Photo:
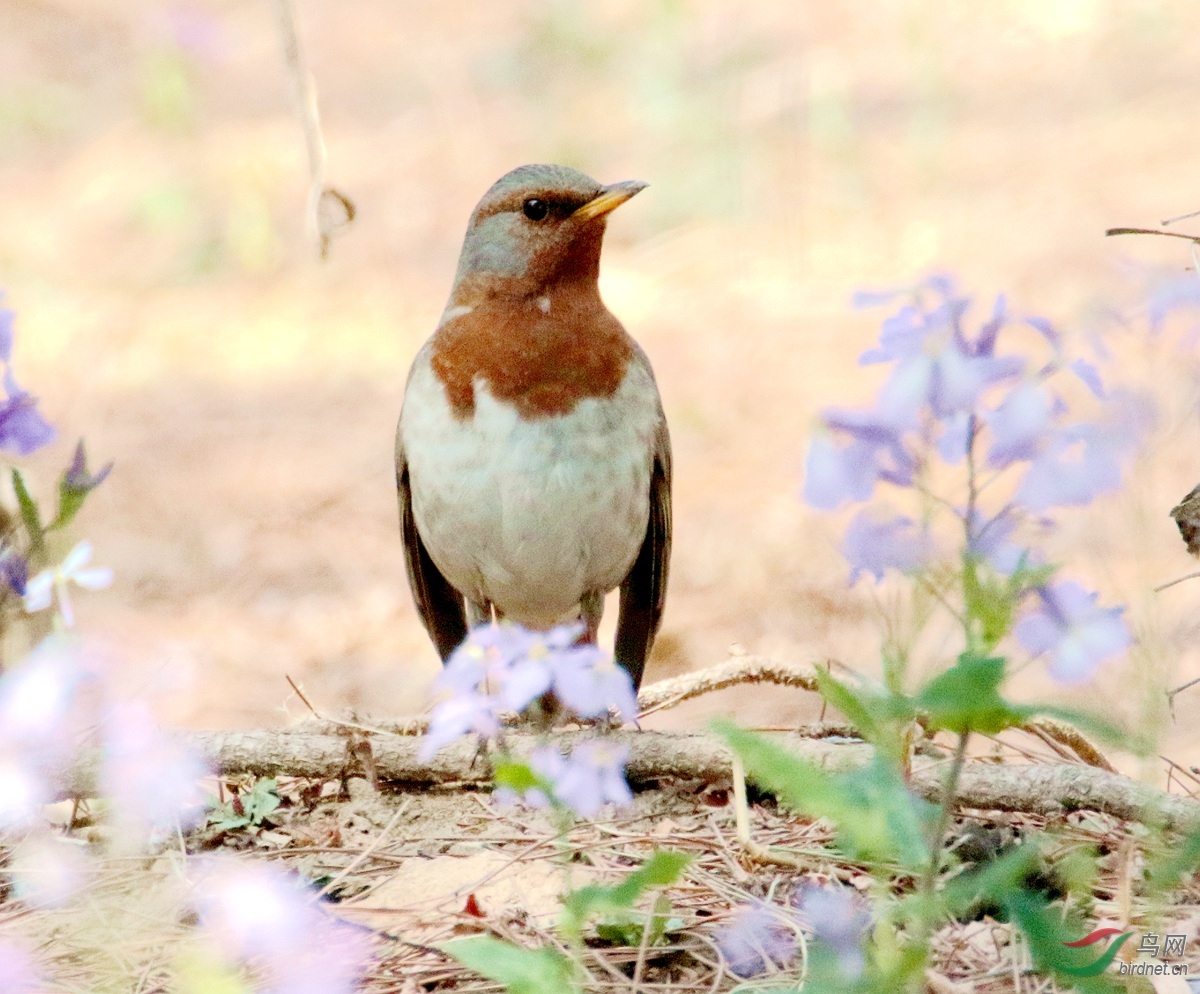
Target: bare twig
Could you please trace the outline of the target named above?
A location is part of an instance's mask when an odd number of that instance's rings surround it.
[[[1184,220],[1199,216],[1200,216],[1200,211],[1194,211],[1166,219],[1161,222],[1164,226]]]
[[[289,686],[318,722],[344,729],[374,734],[422,734],[427,727],[427,722],[422,719],[414,719],[405,725],[386,727],[364,725],[360,723],[327,717],[317,710],[294,680],[285,673],[285,679]],[[303,725],[297,727],[303,730]]]
[[[1190,579],[1200,577],[1200,571],[1195,571],[1154,588],[1153,591],[1157,593]]]
[[[1154,229],[1127,227],[1118,227],[1106,230],[1105,234],[1109,236],[1133,234],[1150,235],[1156,235],[1182,239],[1194,242],[1200,241],[1200,235],[1193,235],[1177,232],[1170,232]]]
[[[818,686],[815,669],[786,664],[760,656],[736,656],[726,662],[655,683],[643,689],[638,698],[639,710],[643,716],[699,696],[740,684],[767,683],[793,687],[815,692]]]
[[[320,124],[315,84],[306,64],[290,0],[275,0],[284,58],[292,88],[305,140],[310,176],[310,188],[306,215],[310,227],[318,241],[320,259],[324,261],[328,256],[331,239],[338,230],[352,222],[356,213],[355,205],[345,194],[325,183],[327,155]]]
[[[762,656],[737,656],[723,663],[653,684],[643,689],[637,698],[642,716],[692,698],[742,684],[769,683],[817,692],[818,686],[815,668],[782,663]],[[1022,726],[1024,730],[1040,738],[1065,745],[1085,763],[1110,772],[1114,769],[1104,756],[1079,732],[1066,724],[1048,719],[1039,719]],[[831,659],[827,664],[843,665]]]
[[[1192,679],[1177,687],[1167,693],[1168,701],[1173,704],[1174,698],[1180,693],[1190,688],[1200,682],[1200,677]]]
[[[314,902],[332,892],[334,888],[373,853],[380,848],[402,816],[406,813],[410,805],[411,798],[407,798],[397,808],[389,822],[371,842],[368,846],[364,849],[345,867],[339,872],[310,899]]]

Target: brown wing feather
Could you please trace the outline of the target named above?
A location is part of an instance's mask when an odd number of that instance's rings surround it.
[[[650,488],[650,512],[646,535],[634,565],[622,584],[615,644],[615,659],[630,673],[636,689],[640,684],[645,665],[661,622],[665,603],[671,543],[671,450],[665,416],[660,422],[656,437]]]
[[[449,583],[434,564],[418,532],[413,512],[408,468],[402,452],[398,452],[396,480],[399,500],[400,522],[409,584],[422,622],[444,662],[467,636],[467,629],[463,596]]]

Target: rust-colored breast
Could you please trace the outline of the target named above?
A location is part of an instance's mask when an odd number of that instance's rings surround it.
[[[596,295],[561,293],[550,297],[550,312],[544,313],[535,300],[495,297],[478,302],[471,312],[447,321],[434,336],[431,359],[433,370],[443,384],[455,415],[462,420],[474,415],[476,379],[485,380],[493,397],[514,404],[522,415],[531,419],[569,413],[583,398],[611,396],[619,387],[634,349],[628,334]]]

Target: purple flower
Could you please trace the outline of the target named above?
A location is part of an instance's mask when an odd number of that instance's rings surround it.
[[[485,681],[502,681],[512,663],[526,654],[531,644],[531,633],[518,625],[488,623],[474,627],[469,633],[466,640],[453,652],[435,683],[436,689],[459,693],[477,690]]]
[[[0,991],[4,994],[33,994],[44,989],[41,974],[31,949],[14,938],[2,937],[0,941]]]
[[[870,499],[880,475],[875,447],[865,442],[856,441],[847,446],[837,446],[829,437],[818,437],[813,440],[808,453],[803,491],[803,498],[809,505],[822,510],[832,510],[847,502],[860,502]]]
[[[1041,384],[1033,381],[1023,381],[1013,388],[994,411],[987,412],[984,416],[993,436],[987,458],[989,465],[995,468],[1003,468],[1018,460],[1034,459],[1055,437],[1055,406],[1050,395]]]
[[[624,775],[624,767],[628,754],[628,748],[605,738],[584,740],[576,744],[569,757],[564,758],[554,747],[536,751],[531,763],[533,770],[550,782],[554,799],[582,817],[592,818],[606,802],[624,806],[632,800],[632,794]]]
[[[831,410],[823,413],[823,419],[830,431],[850,436],[850,444],[839,446],[824,438],[816,439],[809,451],[803,495],[809,505],[829,511],[849,501],[863,501],[870,497],[880,479],[905,488],[912,484],[916,462],[904,446],[902,437],[903,427],[892,423],[882,413]]]
[[[498,712],[502,709],[521,711],[553,688],[560,701],[581,717],[600,717],[614,708],[625,721],[636,718],[636,698],[629,675],[594,645],[577,643],[584,629],[581,624],[560,625],[547,632],[536,632],[505,622],[477,627],[453,654],[435,686],[454,695],[436,707],[420,754],[427,759],[456,736],[471,733],[487,738],[499,730]]]
[[[28,579],[28,560],[15,549],[10,547],[0,550],[0,581],[19,597],[25,596]]]
[[[1075,374],[1088,388],[1096,398],[1101,399],[1105,398],[1105,388],[1098,369],[1094,364],[1082,359],[1075,359],[1068,365]]]
[[[860,309],[879,306],[890,303],[903,293],[903,289],[891,289],[882,291],[864,290],[854,291],[851,300],[851,306]]]
[[[1085,506],[1102,493],[1115,491],[1119,488],[1121,477],[1120,463],[1109,449],[1093,444],[1085,433],[1062,434],[1042,454],[1032,461],[1017,491],[1016,498],[1034,511],[1044,511],[1057,506]]]
[[[998,294],[994,303],[992,316],[982,325],[974,342],[967,342],[964,351],[975,356],[993,356],[999,332],[1008,321],[1007,300],[1004,294]]]
[[[16,891],[20,898],[34,906],[44,908],[59,907],[65,904],[86,885],[92,873],[93,863],[86,852],[75,840],[48,833],[31,833],[12,851],[10,867]],[[0,991],[8,990],[0,983]]]
[[[1039,511],[1056,506],[1085,505],[1101,493],[1116,490],[1120,485],[1123,462],[1133,454],[1154,425],[1155,409],[1149,398],[1126,392],[1113,392],[1099,422],[1075,425],[1060,430],[1033,461],[1018,488],[1016,496],[1032,510]]]
[[[845,887],[806,886],[796,897],[794,903],[811,928],[817,941],[836,955],[839,974],[844,981],[853,981],[860,977],[865,967],[864,939],[872,923],[869,906],[857,893]]]
[[[200,759],[180,744],[163,734],[143,702],[121,702],[112,708],[106,718],[101,779],[105,794],[112,798],[119,830],[128,841],[138,842],[161,830],[191,823],[202,813],[205,801],[196,781],[209,773]]]
[[[71,753],[87,718],[80,712],[78,691],[86,676],[76,656],[55,640],[49,640],[6,672],[0,680],[0,827],[12,827],[25,824],[35,817],[38,807],[51,799],[51,777]]]
[[[431,759],[441,748],[462,735],[473,734],[482,739],[488,739],[499,731],[500,725],[498,714],[501,705],[497,697],[466,691],[437,704],[432,714],[427,731],[423,737],[419,755],[423,762]]]
[[[25,826],[31,822],[40,808],[51,800],[42,776],[35,765],[26,761],[26,757],[3,750],[0,754],[0,831]]]
[[[1167,280],[1153,291],[1150,298],[1148,315],[1151,333],[1158,333],[1167,317],[1174,311],[1181,308],[1195,307],[1200,305],[1200,280],[1194,272]]]
[[[1035,330],[1058,352],[1061,345],[1061,337],[1050,321],[1042,316],[1031,315],[1024,318],[1024,323]]]
[[[981,516],[977,508],[968,522],[969,537],[967,543],[967,554],[988,563],[1001,575],[1011,575],[1023,561],[1028,562],[1032,559],[1029,550],[1009,540],[1016,529],[1017,521],[1013,515],[1004,511],[987,521],[980,522]]]
[[[65,488],[74,493],[84,495],[97,488],[108,476],[114,465],[113,461],[108,462],[99,472],[93,475],[88,473],[86,452],[84,442],[82,438],[77,444],[72,461],[65,473],[63,479],[63,484]]]
[[[1037,609],[1017,622],[1014,632],[1021,645],[1032,654],[1049,653],[1051,658],[1049,669],[1051,675],[1063,683],[1078,684],[1089,680],[1100,663],[1126,649],[1131,643],[1130,632],[1121,617],[1122,608],[1101,608],[1096,605],[1098,593],[1090,593],[1075,581],[1064,581],[1038,589],[1040,603]]]
[[[731,972],[738,977],[747,978],[766,972],[770,968],[784,968],[795,959],[797,942],[796,934],[784,921],[781,909],[774,909],[767,904],[757,903],[741,907],[735,914],[715,935],[715,941]]]
[[[984,390],[993,383],[1020,373],[1025,362],[1017,357],[996,357],[992,354],[998,323],[1003,323],[1003,310],[996,316],[976,342],[969,341],[961,330],[961,319],[970,301],[965,298],[949,298],[929,313],[908,305],[884,322],[879,346],[863,354],[860,363],[895,362],[896,366],[880,395],[879,410],[895,424],[917,427],[919,410],[927,403],[938,418],[972,410]]]
[[[13,343],[15,313],[11,310],[0,306],[0,361],[6,363],[10,362]]]
[[[868,508],[859,512],[848,526],[842,547],[843,555],[852,567],[849,583],[854,584],[862,573],[869,572],[879,581],[889,568],[905,572],[917,569],[928,559],[931,549],[929,537],[918,531],[910,518],[886,516],[883,508]]]
[[[551,687],[554,662],[564,652],[569,651],[583,631],[582,624],[560,625],[547,632],[535,632],[508,621],[478,626],[470,632],[467,639],[451,656],[435,687],[458,694],[476,692],[486,682],[508,708],[519,712]]]
[[[0,359],[5,365],[3,380],[6,399],[0,406],[0,450],[6,450],[24,456],[50,443],[55,437],[55,431],[42,417],[36,409],[36,399],[23,390],[15,381],[10,365],[14,334],[14,314],[10,309],[0,308]]]
[[[942,419],[942,432],[937,441],[937,450],[942,459],[952,465],[957,464],[965,458],[971,445],[973,435],[977,426],[975,415],[964,412],[959,412]]]
[[[194,899],[202,930],[228,960],[259,965],[268,983],[263,992],[297,994],[350,994],[357,986],[370,953],[368,935],[325,914],[310,892],[295,877],[266,864],[241,861],[210,861],[195,884]]]
[[[5,368],[4,383],[7,399],[0,406],[0,448],[24,456],[54,441],[56,432],[42,417],[36,409],[36,399],[20,388],[13,377],[10,369]]]
[[[64,756],[72,747],[68,741],[78,730],[74,724],[77,692],[87,676],[76,654],[61,641],[51,640],[41,644],[34,652],[4,673],[0,681],[0,748],[9,747],[53,761]]]
[[[559,700],[581,718],[595,718],[608,715],[614,709],[623,721],[634,721],[637,715],[637,700],[630,674],[607,654],[594,645],[581,645],[560,652],[554,664],[554,691]]]

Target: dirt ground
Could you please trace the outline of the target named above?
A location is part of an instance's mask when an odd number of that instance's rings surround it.
[[[1200,11],[1182,0],[1153,5],[1101,0],[1008,0],[983,6],[909,2],[871,4],[554,2],[294,4],[319,95],[331,181],[355,200],[360,216],[321,265],[303,224],[308,174],[271,4],[246,0],[167,4],[138,0],[33,0],[0,5],[0,286],[18,317],[17,374],[62,434],[25,467],[44,495],[81,434],[95,457],[118,465],[78,524],[118,579],[111,591],[79,598],[80,629],[118,663],[131,691],[153,694],[170,723],[222,728],[282,724],[305,712],[283,679],[290,674],[323,710],[393,715],[415,712],[438,665],[407,596],[394,503],[390,447],[409,361],[441,313],[468,212],[493,179],[522,161],[570,161],[606,181],[640,177],[653,185],[612,221],[602,283],[607,301],[653,358],[674,437],[676,541],[667,616],[648,680],[723,660],[730,646],[798,662],[833,656],[871,671],[892,587],[848,589],[837,547],[844,517],[816,514],[797,500],[807,436],[820,408],[864,402],[878,378],[854,363],[876,334],[878,317],[847,306],[855,288],[901,283],[932,268],[951,268],[985,299],[1003,289],[1017,307],[1060,321],[1074,343],[1111,330],[1122,373],[1154,390],[1164,413],[1127,493],[1065,519],[1051,554],[1128,611],[1141,642],[1086,698],[1111,712],[1164,726],[1163,752],[1200,761],[1196,697],[1180,696],[1171,722],[1160,689],[1200,674],[1194,584],[1155,596],[1151,588],[1192,568],[1166,512],[1200,477],[1195,351],[1179,352],[1179,335],[1149,346],[1112,318],[1137,312],[1146,280],[1187,265],[1186,246],[1166,239],[1104,239],[1107,226],[1156,223],[1199,206],[1194,46]],[[716,709],[764,725],[811,717],[816,706],[802,694],[730,692],[651,720],[688,727]],[[1020,675],[1022,693],[1049,689],[1035,664]]]

